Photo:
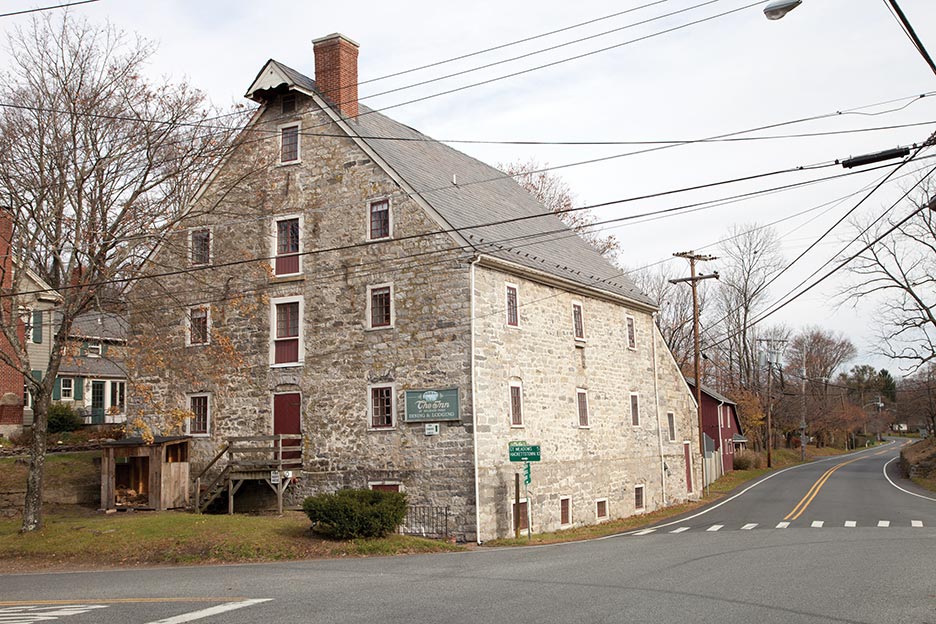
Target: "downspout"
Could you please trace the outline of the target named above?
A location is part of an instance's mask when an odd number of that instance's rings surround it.
[[[666,486],[666,479],[665,472],[666,468],[663,450],[662,427],[660,415],[658,384],[658,370],[656,348],[656,341],[657,329],[656,322],[657,312],[651,314],[652,325],[651,336],[653,367],[654,399],[656,415],[658,427],[658,444],[660,460],[660,469],[662,500],[662,507],[667,507]]]
[[[475,272],[476,266],[480,259],[479,254],[470,263],[470,352],[471,404],[474,473],[475,501],[476,529],[476,542],[482,545],[481,532],[480,501],[478,450],[478,429],[476,404],[477,398],[477,388],[475,366]]]

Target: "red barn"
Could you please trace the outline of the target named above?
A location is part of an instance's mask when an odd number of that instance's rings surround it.
[[[721,394],[703,385],[702,389],[702,428],[704,433],[714,441],[714,452],[720,459],[720,474],[724,474],[733,470],[733,461],[735,453],[742,451],[746,448],[746,443],[737,413],[737,406],[735,402]],[[687,383],[695,396],[695,386],[693,378],[686,378]],[[716,474],[713,478],[721,475]]]

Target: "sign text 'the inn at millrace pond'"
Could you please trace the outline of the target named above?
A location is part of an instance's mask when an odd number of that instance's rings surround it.
[[[460,421],[458,388],[405,391],[405,422]]]

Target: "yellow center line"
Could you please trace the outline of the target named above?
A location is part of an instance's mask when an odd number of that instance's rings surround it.
[[[797,504],[794,508],[783,520],[795,520],[799,518],[834,472],[840,468],[851,463],[864,459],[868,456],[864,456],[843,462],[834,466],[825,472],[813,485],[803,498]]]
[[[215,597],[207,596],[205,597],[173,597],[151,598],[124,598],[102,599],[88,599],[78,598],[70,600],[55,599],[51,600],[0,601],[0,607],[8,607],[34,605],[46,606],[55,605],[89,604],[89,603],[102,604],[182,603],[213,602],[239,602],[247,599],[243,597],[231,596],[221,596]]]

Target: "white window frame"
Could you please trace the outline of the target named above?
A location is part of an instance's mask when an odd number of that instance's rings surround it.
[[[193,267],[210,266],[213,262],[214,236],[213,227],[209,225],[192,227],[187,231],[187,253],[188,265]],[[195,233],[207,230],[209,234],[208,257],[208,262],[196,264],[193,260],[193,237]]]
[[[397,388],[395,383],[376,383],[367,385],[367,430],[375,432],[392,431],[397,429],[398,421],[397,413],[398,409],[398,405]],[[386,427],[373,427],[373,390],[378,388],[391,388],[391,425]]]
[[[576,343],[586,343],[587,332],[584,311],[584,306],[582,302],[578,300],[573,300],[570,307],[572,315],[571,319],[573,327],[573,336]],[[575,336],[575,308],[577,305],[581,309],[582,330],[582,337]]]
[[[591,416],[587,389],[579,387],[576,390],[575,410],[576,416],[575,424],[577,428],[584,429],[591,429]],[[581,418],[579,410],[579,396],[584,394],[585,400],[586,424],[582,425],[581,422]]]
[[[70,377],[63,377],[59,379],[60,395],[60,399],[72,401],[74,400],[74,378]],[[68,382],[67,395],[66,394],[66,390],[65,383]]]
[[[639,392],[630,392],[628,399],[628,411],[630,419],[631,424],[633,427],[637,427],[641,426],[640,409],[640,403]],[[634,422],[633,398],[636,397],[637,399],[637,421],[635,424]]]
[[[366,288],[366,299],[365,312],[366,316],[365,323],[365,330],[370,331],[375,331],[393,329],[395,326],[395,305],[394,301],[395,295],[395,291],[393,281],[384,283],[369,285]],[[372,290],[389,287],[390,311],[390,324],[382,326],[372,326]]]
[[[647,501],[646,497],[647,491],[644,483],[634,485],[635,509],[636,512],[642,512],[646,511],[647,507]],[[636,494],[638,489],[642,491],[641,500],[642,504],[641,508],[636,506]]]
[[[677,438],[676,424],[675,413],[671,411],[667,412],[667,416],[668,438],[669,442],[675,442]],[[670,428],[670,422],[673,425]]]
[[[304,217],[300,212],[296,214],[278,215],[274,215],[271,224],[271,239],[270,252],[272,271],[274,278],[281,278],[297,276],[303,274],[304,266]],[[298,219],[299,238],[298,257],[298,270],[296,273],[281,274],[276,274],[276,259],[278,255],[278,222],[292,220]]]
[[[271,368],[282,368],[304,366],[304,339],[305,335],[304,324],[304,297],[300,296],[271,298],[270,303],[269,318],[270,322],[269,333],[269,362]],[[298,337],[299,343],[299,362],[275,363],[276,321],[276,307],[280,304],[295,303],[297,301],[299,305],[299,333]]]
[[[397,480],[377,480],[375,481],[368,481],[368,489],[372,490],[375,488],[372,486],[389,485],[393,485],[398,486],[398,491],[402,494],[405,490],[404,485],[401,481]]]
[[[212,426],[211,427],[212,415],[212,395],[208,392],[197,392],[195,393],[186,393],[187,410],[191,411],[191,399],[198,397],[206,397],[206,407],[207,411],[206,418],[206,431],[203,433],[191,433],[191,424],[195,417],[185,419],[185,434],[195,437],[210,437]]]
[[[595,500],[595,505],[596,519],[598,523],[608,521],[611,517],[610,510],[610,506],[608,498],[599,498]],[[605,512],[606,512],[604,516],[600,516],[598,512],[599,504],[603,502],[605,505]]]
[[[301,138],[302,134],[302,125],[300,120],[295,120],[277,125],[277,135],[278,141],[277,145],[279,153],[278,158],[278,165],[283,166],[297,164],[302,162]],[[293,160],[283,160],[282,138],[283,138],[282,130],[292,127],[297,127],[297,158]]]
[[[635,351],[637,350],[637,329],[636,318],[632,315],[625,315],[625,338],[628,350]],[[632,346],[630,339],[629,323],[633,325],[634,333],[634,342]]]
[[[41,312],[43,317],[43,324],[44,322],[44,311],[26,307],[24,317],[24,329],[26,330],[27,340],[28,344],[41,344],[34,341],[34,325],[33,321],[35,312]]]
[[[520,312],[519,291],[520,289],[518,284],[510,283],[505,283],[504,293],[505,295],[505,326],[512,329],[520,329]],[[517,311],[517,323],[514,325],[510,324],[509,319],[509,306],[508,302],[509,292],[511,288],[515,290],[516,294]]]
[[[560,496],[559,523],[560,527],[571,527],[574,523],[574,517],[572,500],[572,496]],[[569,520],[566,524],[562,522],[562,501],[568,501],[569,516]]]
[[[523,386],[522,381],[513,380],[508,382],[508,420],[511,428],[516,429],[524,428],[525,424],[524,415],[524,407]],[[519,389],[520,417],[520,424],[514,424],[513,419],[513,409],[511,388],[518,387]]]
[[[185,347],[191,347],[207,346],[211,344],[211,306],[207,304],[202,305],[197,305],[186,307],[185,324]],[[192,331],[191,318],[192,312],[199,309],[206,309],[206,342],[193,343],[191,340],[192,336]]]
[[[102,357],[103,351],[103,346],[101,341],[87,341],[85,349],[85,353],[86,357]]]
[[[368,242],[389,240],[393,239],[394,220],[393,219],[393,202],[391,196],[383,196],[368,199],[366,203],[366,220],[365,224],[366,234],[366,239]],[[371,210],[372,204],[387,201],[388,221],[388,236],[377,238],[371,238]]]
[[[32,405],[33,401],[31,392],[27,383],[24,380],[24,388],[23,399],[24,397],[23,405],[24,409],[32,409]]]

